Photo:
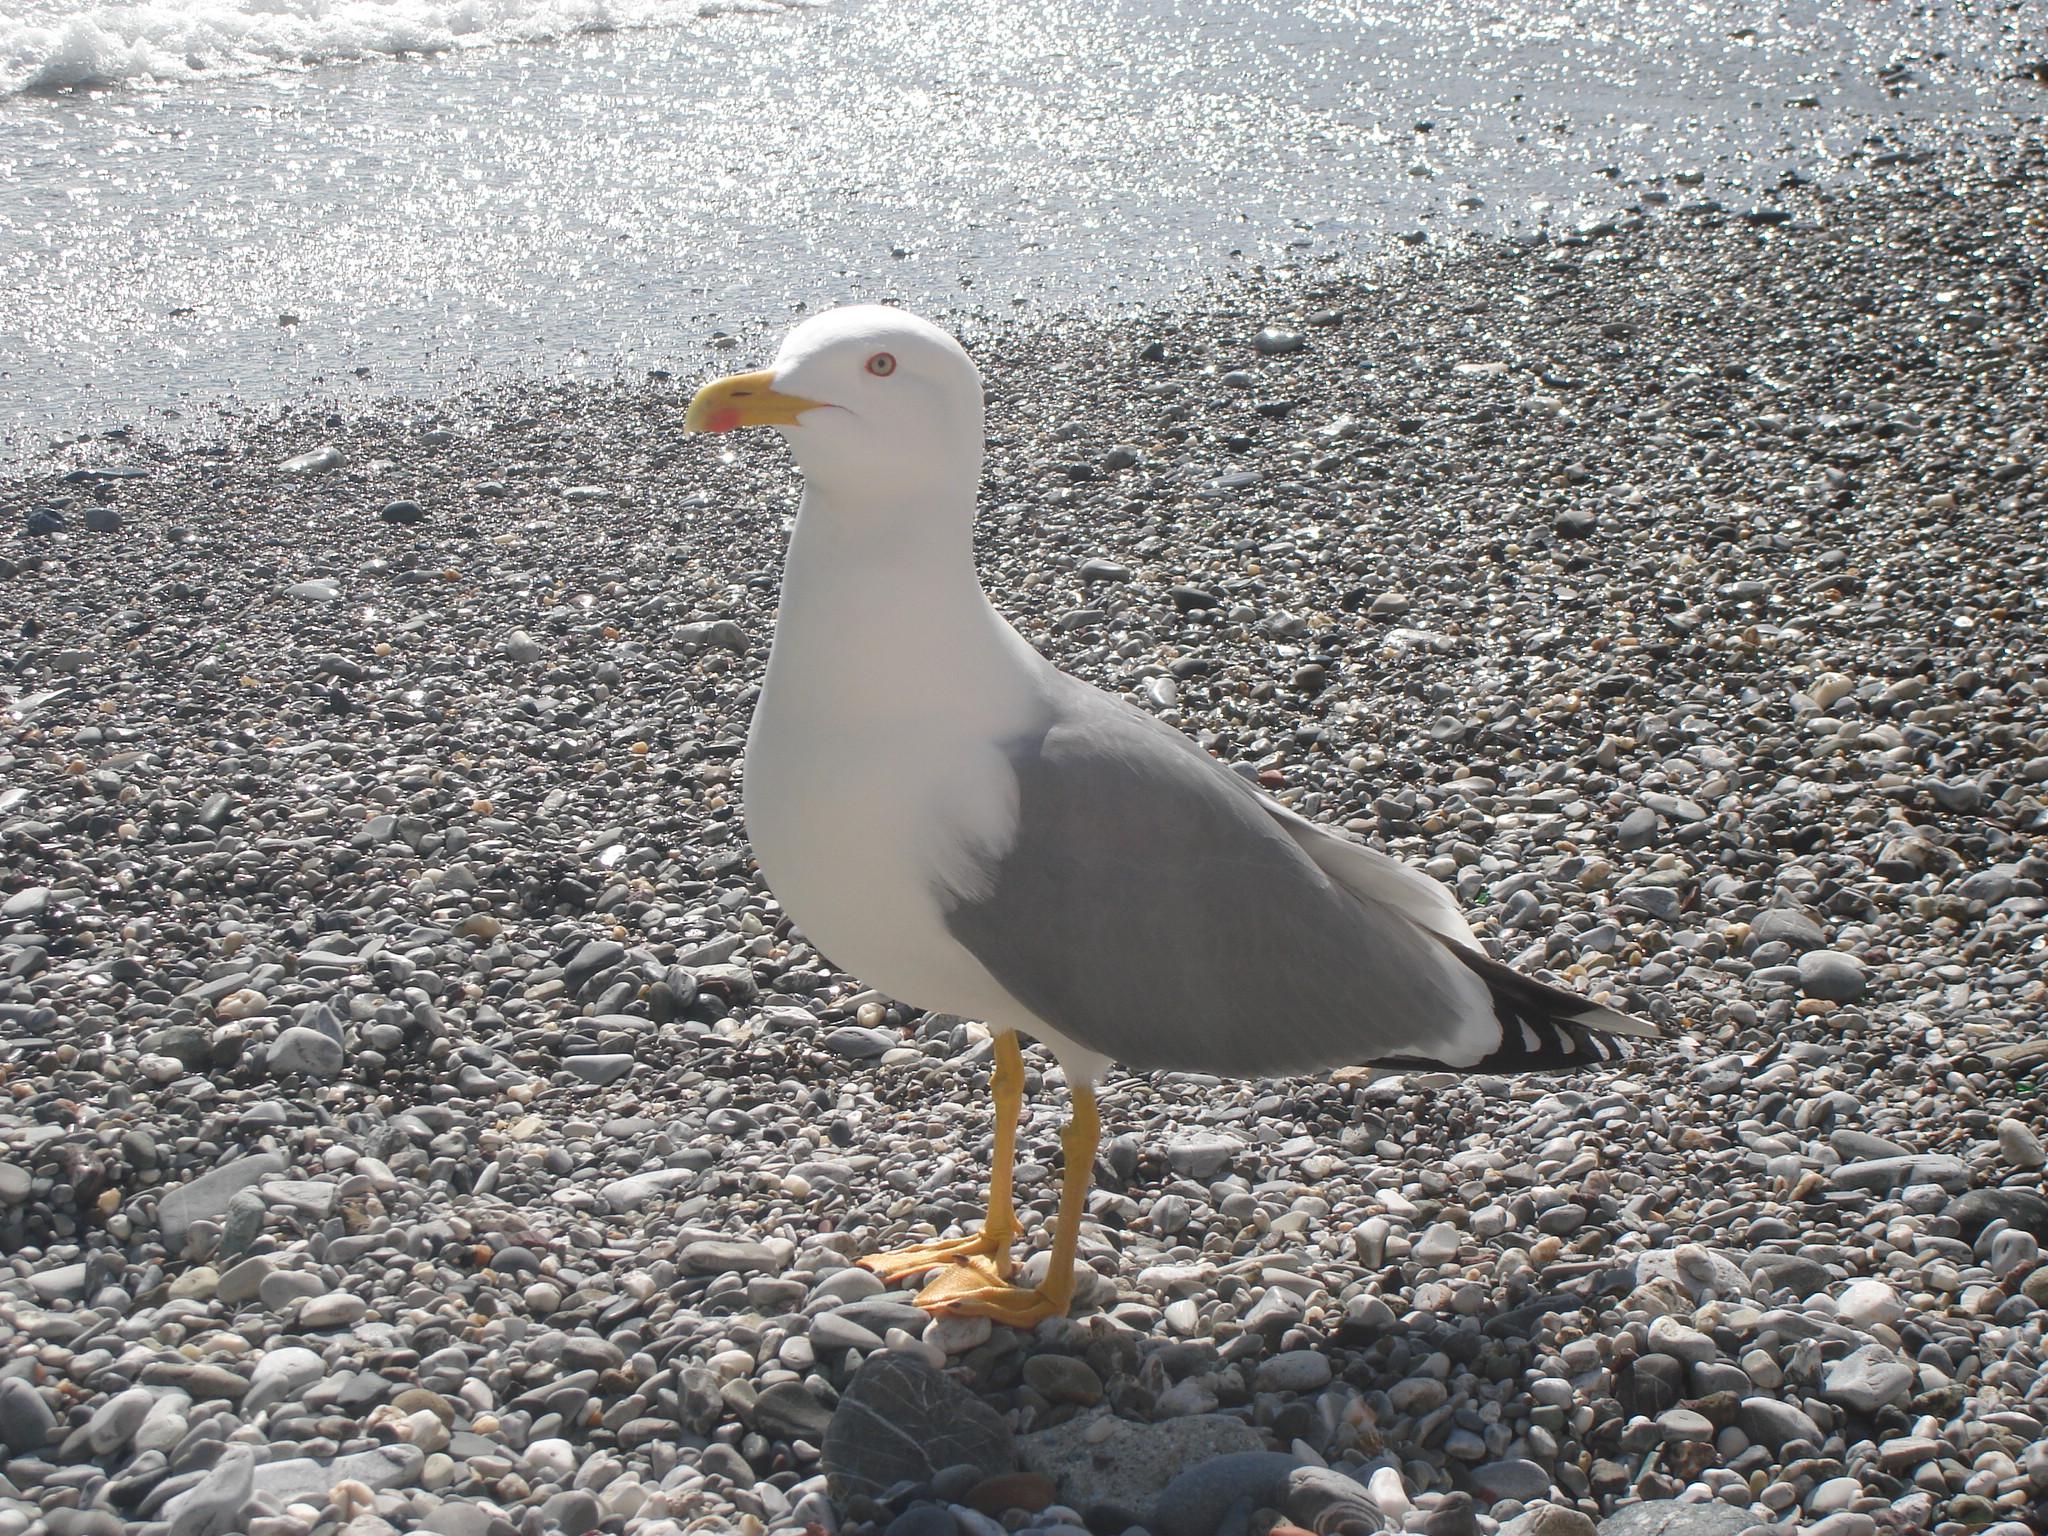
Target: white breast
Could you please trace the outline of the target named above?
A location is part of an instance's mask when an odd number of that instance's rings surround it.
[[[948,891],[972,892],[1015,833],[1015,784],[998,744],[1028,728],[1037,706],[1039,659],[985,602],[964,543],[877,550],[872,541],[834,536],[847,519],[810,516],[809,492],[787,562],[773,651],[749,734],[742,786],[747,829],[767,884],[805,936],[833,963],[909,1005],[1020,1026],[1015,1003],[944,928],[944,900]]]
[[[927,752],[906,752],[897,736],[871,729],[835,732],[824,751],[810,745],[820,737],[763,707],[750,734],[744,782],[744,807],[750,838],[768,886],[807,938],[837,966],[912,1006],[985,1018],[1005,1004],[999,988],[945,929],[942,902],[949,870],[976,878],[975,853],[1015,815],[999,804],[961,803],[962,751],[933,744]]]

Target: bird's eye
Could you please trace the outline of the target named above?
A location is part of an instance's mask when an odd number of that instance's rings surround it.
[[[885,352],[880,352],[869,358],[866,364],[866,369],[870,374],[880,377],[892,375],[896,368],[896,361],[892,354]]]

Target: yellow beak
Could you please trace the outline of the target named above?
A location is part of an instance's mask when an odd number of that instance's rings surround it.
[[[702,387],[694,396],[686,412],[685,431],[695,433],[722,433],[749,426],[778,426],[795,424],[803,411],[817,408],[821,403],[775,390],[771,370],[724,377]]]

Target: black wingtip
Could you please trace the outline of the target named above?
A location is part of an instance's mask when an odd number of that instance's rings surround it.
[[[1381,1064],[1443,1067],[1462,1072],[1518,1073],[1560,1071],[1625,1064],[1633,1055],[1629,1039],[1660,1038],[1655,1026],[1528,976],[1463,945],[1445,943],[1487,985],[1500,1031],[1500,1043],[1480,1060],[1453,1066],[1442,1062],[1404,1061]]]

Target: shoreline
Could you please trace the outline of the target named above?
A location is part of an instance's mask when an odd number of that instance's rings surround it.
[[[796,481],[776,442],[682,439],[692,386],[524,384],[342,416],[287,407],[213,452],[129,444],[146,476],[0,481],[0,592],[18,617],[0,674],[0,1065],[0,1348],[38,1350],[45,1374],[1,1397],[0,1536],[19,1536],[65,1501],[142,1523],[235,1494],[240,1440],[267,1445],[268,1536],[597,1525],[653,1536],[741,1523],[944,1536],[1021,1506],[1026,1528],[1216,1536],[1236,1483],[1183,1528],[1133,1479],[1108,1489],[1068,1425],[1097,1411],[1178,1473],[1254,1448],[1403,1480],[1411,1531],[1618,1532],[1630,1502],[1687,1499],[1676,1532],[1785,1516],[1813,1536],[2018,1529],[2048,1491],[2043,1438],[2042,943],[2048,940],[2048,473],[2040,273],[2048,269],[2048,155],[2036,139],[1893,168],[1885,186],[1786,189],[1783,220],[1701,210],[1547,242],[1222,285],[1176,312],[995,331],[975,348],[993,396],[978,551],[996,603],[1063,668],[1133,695],[1318,818],[1431,867],[1502,955],[1675,1027],[1645,1071],[1544,1080],[1304,1078],[1262,1085],[1114,1073],[1103,1088],[1106,1177],[1084,1232],[1085,1305],[1030,1334],[922,1322],[845,1265],[915,1225],[977,1220],[988,1152],[983,1032],[871,998],[789,932],[750,874],[734,783]],[[882,1345],[939,1361],[1003,1422],[1014,1481],[861,1493],[817,1459],[856,1362]],[[1056,1195],[1058,1070],[1033,1049],[1018,1198],[1037,1241]],[[274,466],[331,440],[347,463],[297,474]],[[32,507],[70,500],[58,539],[24,533]],[[705,372],[760,366],[742,345]]]
[[[1769,190],[1740,185],[1708,186],[1698,172],[1676,173],[1619,185],[1610,212],[1582,217],[1569,227],[1547,223],[1508,233],[1457,227],[1382,232],[1375,240],[1352,235],[1342,249],[1303,249],[1293,262],[1232,251],[1225,265],[1165,295],[1111,300],[1098,311],[1076,306],[1019,312],[980,306],[946,318],[977,352],[1010,336],[1100,336],[1240,302],[1297,307],[1317,288],[1399,293],[1409,272],[1482,263],[1503,251],[1634,261],[1700,227],[1710,232],[1730,221],[1765,230],[1793,223],[1817,206],[1852,205],[1950,166],[1969,173],[1986,160],[2028,159],[2039,150],[2043,120],[2037,116],[2024,131],[1965,145],[1916,123],[1879,125],[1839,178],[1821,181],[1798,175]],[[486,419],[590,396],[686,391],[691,384],[677,358],[642,366],[620,355],[605,365],[496,367],[474,362],[475,380],[438,389],[428,384],[390,388],[336,373],[294,400],[248,401],[226,396],[193,402],[180,415],[91,427],[6,448],[0,460],[0,490],[18,491],[72,470],[120,466],[133,455],[223,457],[272,441],[297,423],[303,436],[390,432],[402,420]],[[733,357],[768,356],[800,311],[783,321],[753,314],[713,325],[697,343],[702,378],[714,377]]]
[[[725,131],[707,97],[659,131],[617,138],[623,119],[520,111],[483,145],[449,159],[425,127],[451,98],[480,113],[524,90],[526,49],[461,51],[413,66],[364,65],[317,89],[168,88],[146,109],[0,111],[0,135],[27,168],[22,210],[73,196],[62,283],[21,217],[0,216],[26,280],[0,314],[16,397],[0,453],[29,457],[54,429],[126,426],[159,436],[210,435],[210,414],[330,397],[357,415],[365,396],[397,388],[426,408],[472,380],[695,366],[711,329],[759,335],[801,300],[901,297],[950,321],[977,308],[999,326],[1019,303],[1043,326],[1116,298],[1174,305],[1190,270],[1220,274],[1243,252],[1285,260],[1299,246],[1364,267],[1407,240],[1556,230],[1663,193],[1768,207],[1784,176],[1855,180],[1861,164],[1991,133],[2038,134],[2042,109],[2021,24],[2001,17],[1859,12],[1831,27],[1753,26],[1741,7],[1711,7],[1682,24],[1620,6],[1583,18],[1586,46],[1563,65],[1449,4],[1374,30],[1334,25],[1330,43],[1388,84],[1353,99],[1331,85],[1334,56],[1297,38],[1284,15],[1192,12],[1069,105],[1083,120],[1134,124],[1108,156],[1045,145],[1012,168],[983,164],[982,134],[940,98],[917,134],[884,113],[872,152],[848,152],[856,202],[836,212],[814,205],[802,135],[735,174],[746,196],[699,188],[693,175],[614,172],[669,164],[670,139]],[[656,90],[671,76],[712,90],[755,42],[800,74],[814,66],[892,85],[900,69],[944,80],[951,50],[977,35],[972,14],[847,7],[807,21],[732,17],[535,53],[532,67],[568,69],[577,99]],[[203,147],[216,174],[161,230],[117,183],[44,181],[68,156],[176,177],[178,146]],[[414,207],[333,170],[356,154],[349,124],[361,113],[435,166]],[[565,182],[548,218],[497,225],[465,189],[518,181],[517,145]],[[1046,111],[1026,71],[983,101],[1030,144]],[[1114,11],[1062,17],[1071,48],[1116,57]],[[971,216],[992,171],[1021,178],[1022,203],[993,220]],[[285,203],[264,218],[273,153],[299,162]],[[277,217],[285,211],[308,239],[279,244]],[[1147,135],[1152,117],[1187,122],[1189,133]],[[208,267],[200,251],[237,250],[232,270]],[[1499,97],[1467,89],[1475,73],[1501,82]],[[1220,97],[1183,90],[1210,76]],[[274,140],[243,130],[274,119]]]

